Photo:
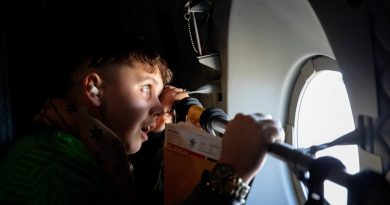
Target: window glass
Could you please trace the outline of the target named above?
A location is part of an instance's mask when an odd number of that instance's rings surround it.
[[[297,137],[296,141],[298,147],[303,148],[325,143],[333,140],[355,129],[352,113],[346,89],[340,72],[327,70],[314,73],[306,82],[301,92],[296,115],[296,129]],[[317,152],[316,157],[325,156],[331,156],[339,159],[346,167],[348,173],[353,174],[359,172],[358,146],[352,145],[346,146],[337,146]],[[347,189],[334,183],[329,181],[325,181],[324,188],[324,194],[329,203],[333,205],[343,205],[347,204]]]

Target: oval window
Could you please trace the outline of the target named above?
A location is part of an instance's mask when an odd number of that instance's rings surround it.
[[[345,85],[343,81],[341,73],[331,66],[327,66],[323,62],[331,62],[335,65],[334,60],[328,59],[319,63],[315,63],[310,60],[310,63],[305,65],[306,72],[301,73],[305,76],[297,79],[305,82],[297,82],[296,85],[302,85],[298,89],[299,96],[296,101],[294,112],[289,114],[294,116],[294,124],[292,140],[297,148],[304,148],[329,142],[355,129],[353,117]],[[351,174],[359,172],[359,158],[358,147],[355,145],[344,145],[342,146],[337,146],[325,149],[317,152],[315,157],[328,156],[334,157],[340,160],[346,167],[346,171]],[[347,189],[330,181],[326,180],[324,184],[324,197],[331,205],[343,205],[347,204]],[[302,184],[303,191],[307,196],[307,191]]]

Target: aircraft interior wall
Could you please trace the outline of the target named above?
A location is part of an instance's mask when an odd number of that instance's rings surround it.
[[[388,45],[388,30],[382,28],[389,24],[387,12],[389,8],[385,1],[368,2],[362,1],[249,1],[232,1],[219,10],[225,10],[217,15],[217,29],[223,37],[217,43],[220,49],[222,58],[222,92],[225,100],[223,105],[229,115],[233,116],[237,113],[267,112],[280,119],[285,126],[287,134],[287,142],[292,144],[293,126],[288,122],[289,109],[288,105],[291,99],[292,89],[296,81],[302,66],[307,60],[322,56],[337,60],[336,70],[342,72],[350,101],[355,125],[358,126],[358,117],[362,115],[375,120],[377,126],[370,131],[381,132],[375,136],[366,136],[366,141],[374,141],[370,146],[360,144],[359,150],[360,166],[362,170],[369,169],[387,174],[389,154],[386,141],[388,130],[388,98],[389,94],[385,91],[389,84],[386,56],[390,53],[385,49]],[[256,204],[260,201],[271,204],[290,204],[303,203],[300,191],[291,192],[294,188],[287,168],[277,159],[271,158],[267,162],[261,174],[257,176],[254,187],[248,199],[248,204]],[[382,161],[378,163],[378,155]],[[230,12],[226,13],[227,6]]]
[[[242,0],[238,1],[231,1],[229,17],[215,17],[218,23],[229,18],[227,28],[218,28],[222,31],[227,30],[226,42],[218,42],[221,46],[222,59],[226,58],[223,65],[222,77],[224,98],[228,115],[233,116],[237,113],[247,113],[262,112],[272,114],[274,118],[279,119],[284,125],[286,121],[290,95],[293,85],[302,65],[306,60],[318,56],[334,57],[325,34],[313,10],[307,1],[272,0],[264,1]],[[260,202],[267,204],[297,204],[297,200],[291,180],[289,172],[284,164],[277,159],[270,157],[260,174],[256,177],[253,188],[248,199],[248,204],[256,204]]]

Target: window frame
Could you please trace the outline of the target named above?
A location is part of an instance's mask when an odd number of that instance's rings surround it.
[[[286,142],[290,144],[296,149],[298,144],[297,133],[297,129],[295,129],[298,116],[296,114],[299,109],[297,105],[301,100],[302,96],[301,95],[302,91],[304,91],[309,83],[306,82],[313,79],[318,72],[326,70],[333,71],[341,72],[337,64],[336,60],[326,56],[313,56],[305,61],[300,68],[300,71],[294,83],[293,88],[291,94],[288,113],[286,127],[285,129],[286,133]],[[290,170],[290,173],[297,198],[300,204],[304,204],[307,200],[307,192],[302,186],[300,181],[292,170]]]

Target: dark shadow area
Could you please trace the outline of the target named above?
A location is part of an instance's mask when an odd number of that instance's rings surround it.
[[[190,90],[219,78],[199,63],[193,50],[188,35],[187,24],[184,18],[184,5],[187,1],[153,1],[149,0],[135,1],[104,0],[100,1],[50,0],[11,0],[2,2],[2,28],[4,28],[4,41],[6,45],[3,57],[6,56],[7,64],[10,101],[14,134],[19,135],[23,133],[47,96],[55,96],[57,92],[63,89],[63,81],[67,75],[70,67],[74,64],[72,56],[82,44],[93,44],[97,47],[119,37],[128,36],[141,36],[160,51],[161,55],[166,59],[175,76],[172,84]]]

